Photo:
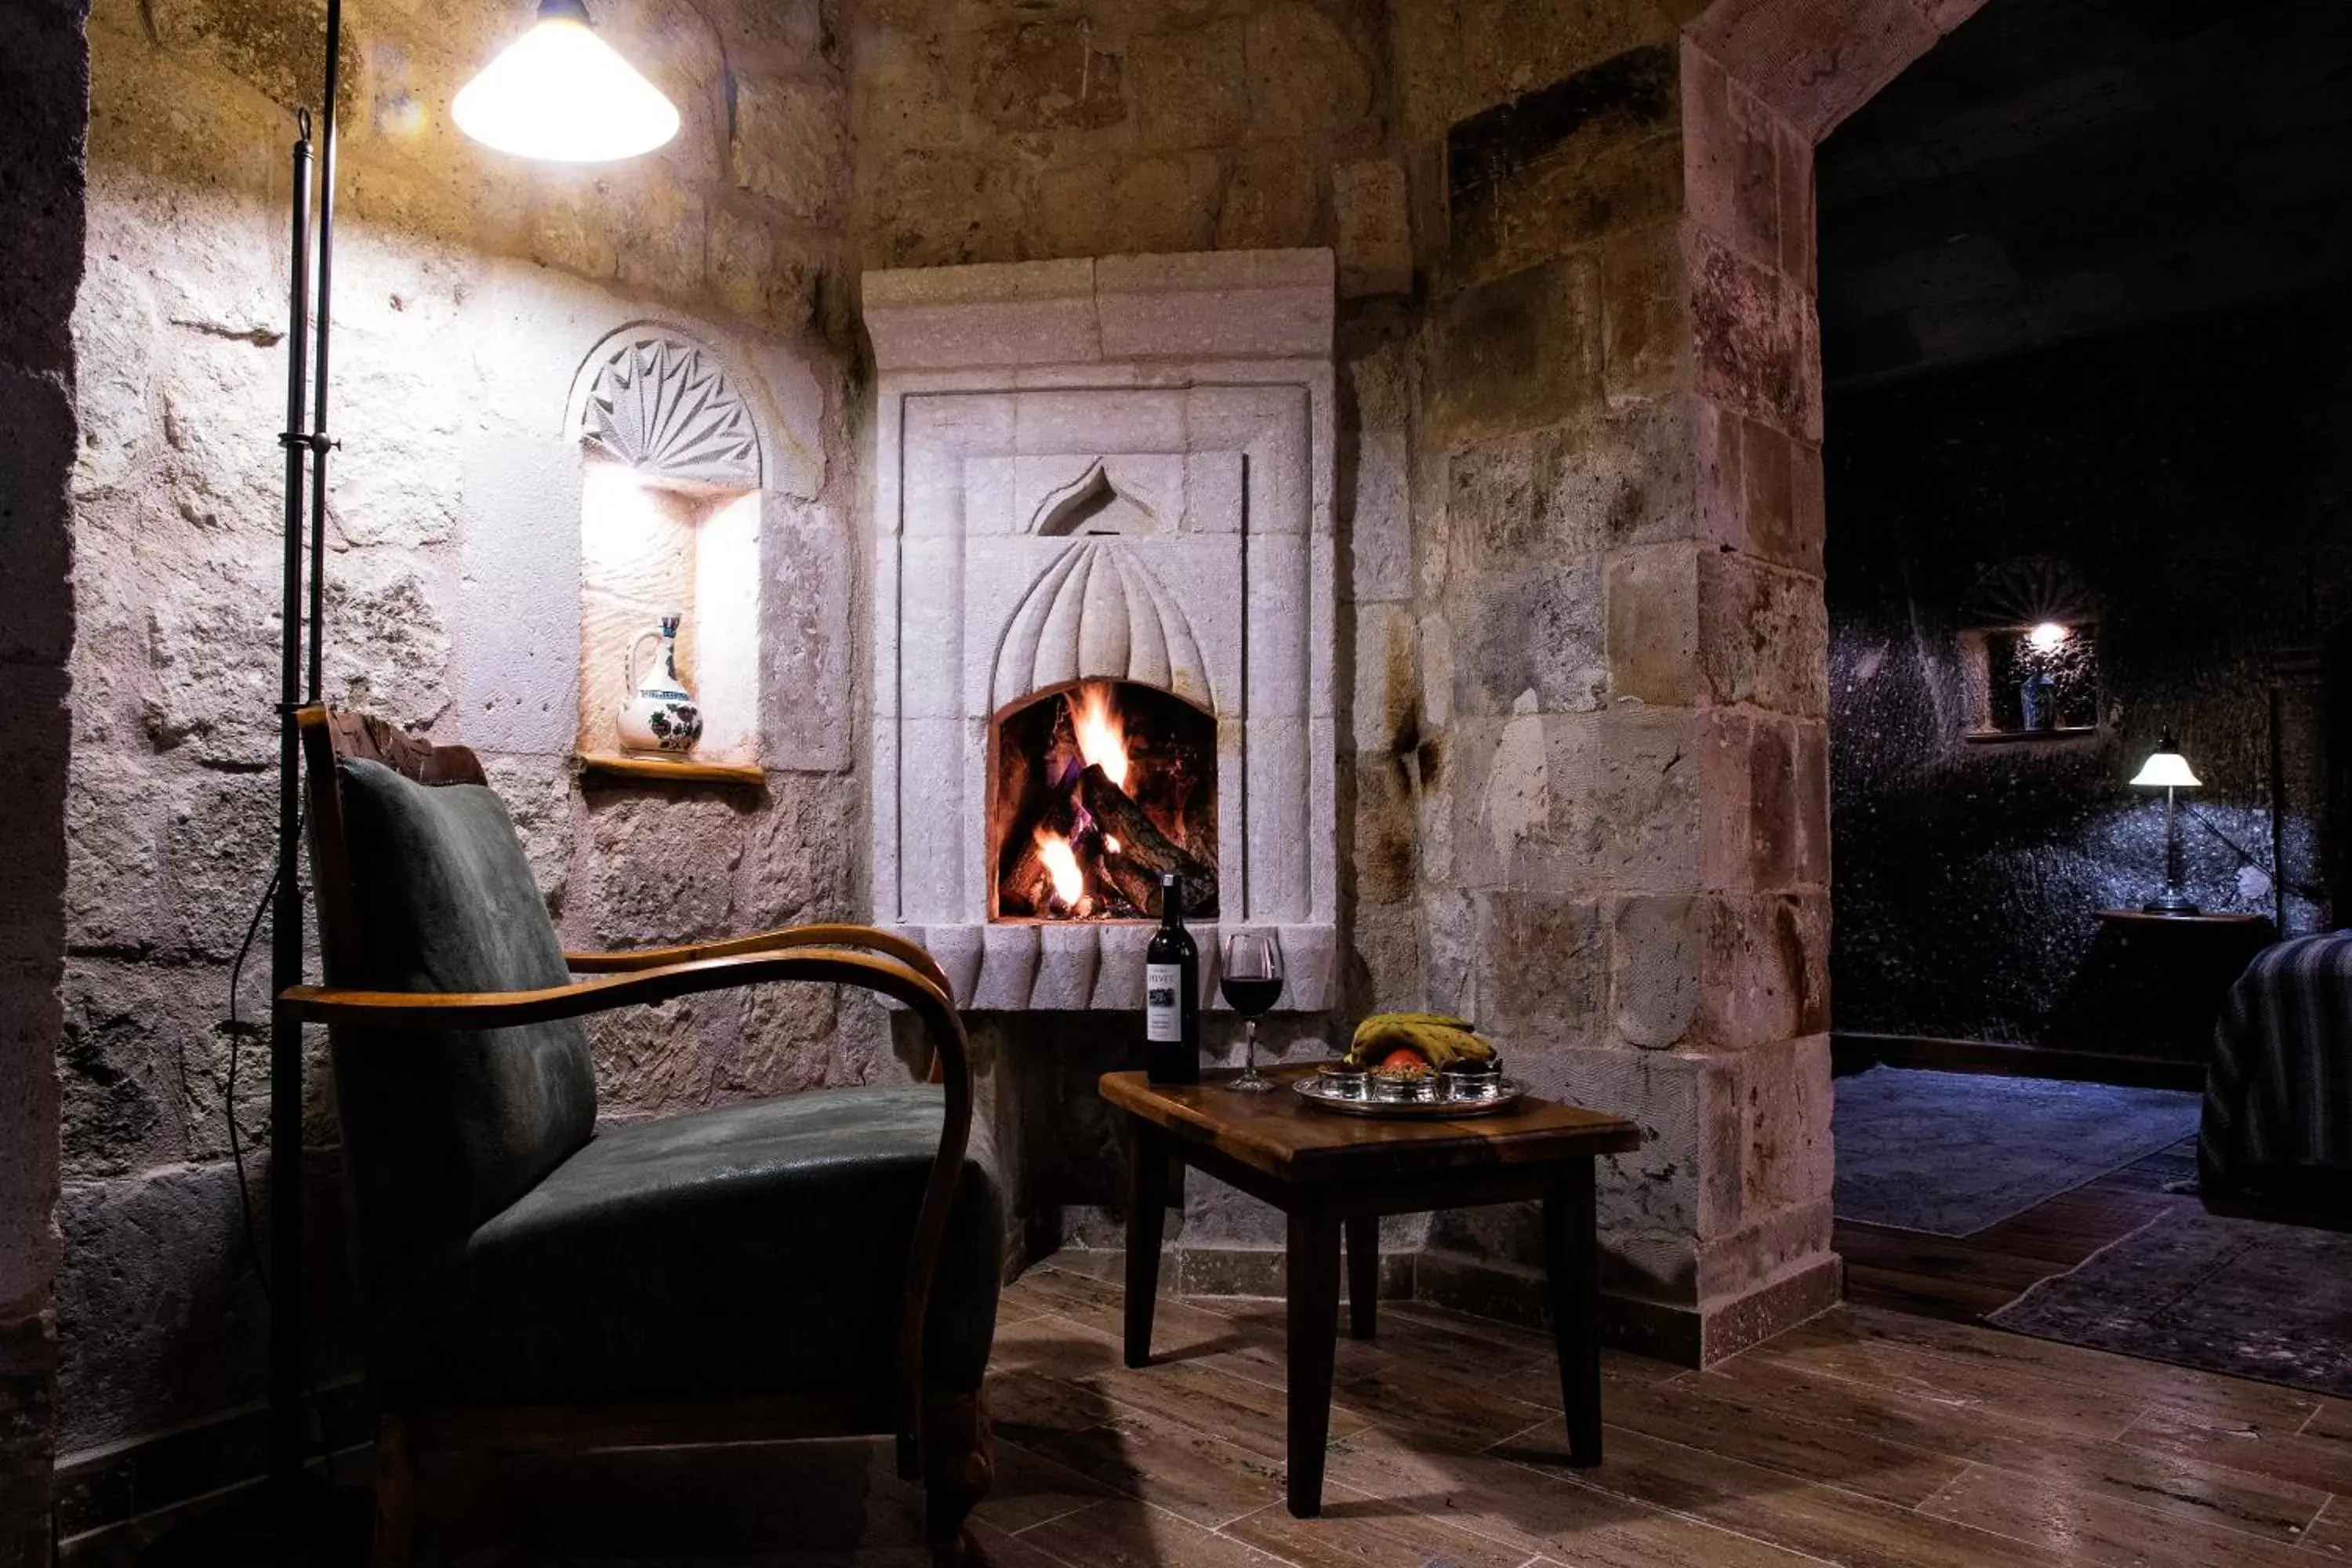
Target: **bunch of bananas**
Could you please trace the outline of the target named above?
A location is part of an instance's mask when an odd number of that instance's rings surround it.
[[[1368,1068],[1381,1065],[1399,1050],[1410,1050],[1423,1058],[1432,1069],[1442,1070],[1457,1063],[1491,1061],[1495,1055],[1493,1046],[1475,1033],[1468,1019],[1428,1013],[1391,1012],[1370,1016],[1356,1027],[1345,1059],[1349,1065]]]

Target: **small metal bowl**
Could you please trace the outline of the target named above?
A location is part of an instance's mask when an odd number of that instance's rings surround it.
[[[1318,1076],[1334,1094],[1349,1100],[1363,1100],[1368,1097],[1370,1075],[1364,1067],[1342,1062],[1324,1063],[1318,1068]]]
[[[1475,1102],[1491,1100],[1501,1094],[1502,1079],[1499,1071],[1487,1064],[1477,1067],[1447,1068],[1442,1075],[1444,1098],[1455,1101]]]
[[[1435,1074],[1407,1078],[1370,1074],[1370,1100],[1386,1103],[1418,1103],[1434,1101],[1439,1096],[1439,1084]]]

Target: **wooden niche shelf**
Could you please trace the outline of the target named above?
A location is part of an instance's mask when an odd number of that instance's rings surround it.
[[[2040,730],[1978,730],[1966,732],[1964,738],[1969,744],[1994,744],[2021,742],[2047,742],[2086,740],[2100,734],[2099,725],[2060,726]]]
[[[577,760],[582,772],[587,778],[634,783],[693,784],[758,787],[765,782],[763,768],[752,763],[719,763],[603,752],[583,753]]]

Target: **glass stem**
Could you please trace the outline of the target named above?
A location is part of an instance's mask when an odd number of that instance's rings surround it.
[[[1256,1021],[1254,1016],[1245,1020],[1246,1076],[1255,1077],[1256,1073],[1255,1048],[1256,1030]]]

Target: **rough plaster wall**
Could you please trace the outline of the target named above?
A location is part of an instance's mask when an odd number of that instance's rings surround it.
[[[65,871],[62,818],[68,743],[67,657],[72,632],[67,480],[75,447],[75,357],[66,324],[82,268],[83,147],[89,82],[83,6],[76,0],[37,0],[0,13],[0,667],[12,694],[10,741],[0,773],[10,809],[0,816],[0,1568],[27,1568],[47,1561],[47,1509],[55,1422],[56,1331],[51,1301],[58,1248],[52,1216],[58,1180],[58,1101],[56,1068]]]
[[[617,167],[551,172],[473,147],[446,121],[447,97],[523,18],[459,0],[351,0],[338,261],[328,694],[483,752],[572,947],[631,945],[719,935],[860,907],[848,844],[861,842],[850,609],[857,568],[842,359],[818,334],[817,301],[846,205],[842,83],[827,24],[806,4],[632,4],[604,22],[682,109],[683,132],[661,153]],[[74,478],[79,566],[65,1043],[64,1434],[69,1447],[124,1438],[255,1396],[264,1317],[240,1239],[223,1101],[231,1048],[240,1049],[239,1121],[257,1142],[265,1135],[263,1042],[227,1034],[228,966],[271,852],[287,188],[291,103],[316,99],[320,12],[248,0],[102,0],[90,22],[95,87],[88,274],[75,318],[85,436]],[[678,323],[716,345],[760,416],[770,482],[761,521],[764,791],[583,789],[571,776],[579,611],[578,459],[562,429],[575,370],[606,331],[646,317]],[[600,1023],[593,1035],[605,1113],[624,1115],[897,1072],[878,1011],[824,992],[698,998]],[[243,1018],[262,1017],[267,951],[247,970]],[[308,1118],[314,1142],[332,1142],[329,1106]],[[341,1252],[331,1233],[314,1255],[331,1279]]]
[[[1349,717],[1339,761],[1345,989],[1350,1013],[1417,1004],[1422,995],[1412,805],[1414,585],[1408,533],[1411,317],[1397,296],[1412,286],[1404,168],[1390,155],[1391,97],[1381,7],[1307,0],[1122,0],[1006,8],[871,0],[848,11],[856,172],[850,231],[858,268],[1202,249],[1331,246],[1339,274],[1341,703]],[[1139,1064],[1140,1022],[1021,1016],[975,1021],[1000,1138],[1024,1176],[1034,1245],[1118,1243],[1119,1231],[1105,1209],[1124,1188],[1123,1156],[1091,1086],[1100,1070]],[[1192,1182],[1179,1244],[1278,1247],[1280,1216],[1216,1183]],[[1269,1020],[1261,1048],[1319,1056],[1344,1023],[1316,1016]],[[1239,1031],[1217,1015],[1204,1021],[1211,1054],[1236,1058]],[[1193,1286],[1263,1289],[1272,1277],[1194,1274]]]

